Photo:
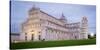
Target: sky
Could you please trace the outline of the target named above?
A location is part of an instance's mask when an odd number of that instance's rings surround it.
[[[45,2],[47,3],[43,2],[36,2],[30,1],[32,2],[26,1],[12,1],[11,4],[11,16],[10,14],[11,20],[11,32],[14,33],[15,32],[16,33],[20,33],[21,31],[21,25],[28,17],[28,12],[34,5],[39,8],[40,8],[40,10],[44,11],[44,12],[53,16],[57,18],[60,18],[62,16],[62,12],[68,21],[69,22],[73,23],[74,22],[80,22],[83,16],[86,16],[88,18],[89,32],[91,33],[95,33],[96,31],[96,6],[94,5],[84,5],[74,4],[60,3],[49,3]]]

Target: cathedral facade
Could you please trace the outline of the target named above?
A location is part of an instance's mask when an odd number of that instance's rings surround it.
[[[49,41],[56,40],[68,40],[83,39],[88,39],[88,22],[87,17],[82,17],[82,20],[78,22],[74,23],[72,23],[68,22],[64,15],[62,14],[61,18],[59,19],[56,18],[44,12],[38,8],[34,7],[33,7],[28,11],[28,15],[29,15],[26,21],[22,23],[21,31],[22,29],[20,36],[20,40],[25,41],[39,41],[43,40],[47,41],[51,40]]]

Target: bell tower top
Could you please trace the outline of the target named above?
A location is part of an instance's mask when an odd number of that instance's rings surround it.
[[[88,21],[86,16],[85,16],[82,18],[82,22],[88,22]]]

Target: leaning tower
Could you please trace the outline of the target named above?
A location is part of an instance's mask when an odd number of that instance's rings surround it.
[[[81,23],[82,21],[81,26],[81,35],[82,33],[81,38],[84,39],[88,39],[88,20],[86,16],[84,16],[83,18],[82,16],[82,20]]]

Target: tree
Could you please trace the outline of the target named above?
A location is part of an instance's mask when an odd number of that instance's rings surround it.
[[[91,37],[91,35],[89,33],[88,36],[89,40]]]

